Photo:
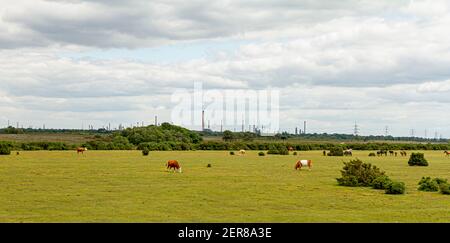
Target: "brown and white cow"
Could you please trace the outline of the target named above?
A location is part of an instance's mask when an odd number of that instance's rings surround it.
[[[312,160],[301,160],[297,161],[297,162],[295,166],[295,170],[302,170],[300,169],[304,166],[308,166],[309,170],[311,170],[312,166]]]
[[[77,148],[77,154],[81,153],[84,154],[84,152],[88,150],[86,147],[81,147]]]
[[[173,168],[174,172],[177,171],[180,173],[182,172],[182,169],[178,161],[176,160],[169,160],[167,163],[167,168],[168,170],[172,170]]]

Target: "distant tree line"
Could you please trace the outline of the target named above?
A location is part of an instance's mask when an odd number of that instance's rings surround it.
[[[357,136],[352,134],[322,133],[292,134],[285,131],[271,136],[261,136],[261,132],[234,132],[227,130],[220,132],[207,129],[203,131],[193,131],[167,123],[164,123],[159,126],[152,126],[128,128],[124,130],[110,130],[103,128],[92,130],[70,129],[51,129],[21,128],[9,127],[0,129],[0,134],[53,134],[51,133],[60,134],[64,133],[69,134],[96,135],[114,135],[119,134],[129,139],[134,144],[142,142],[154,142],[173,141],[178,142],[180,138],[187,142],[197,143],[201,141],[203,137],[216,137],[225,141],[235,141],[239,140],[243,141],[264,140],[276,140],[287,141],[293,139],[321,141],[360,141],[364,142],[377,141],[391,141],[400,142],[404,141],[417,142],[434,142],[449,143],[450,139],[436,138],[406,137],[383,136],[381,135]],[[189,134],[190,139],[183,136]]]
[[[142,150],[147,149],[151,151],[170,151],[193,150],[226,150],[230,151],[243,149],[248,150],[285,150],[291,147],[295,150],[300,151],[321,150],[325,150],[329,151],[338,148],[346,149],[351,148],[354,150],[450,150],[450,144],[442,144],[392,143],[351,143],[343,145],[339,144],[325,143],[296,144],[292,143],[248,142],[234,141],[236,142],[214,141],[204,141],[197,143],[191,143],[167,141],[161,142],[144,142],[137,145],[131,143],[124,137],[119,136],[109,141],[89,141],[82,144],[71,144],[59,142],[0,142],[3,146],[8,146],[13,150],[23,150],[27,151],[38,150],[72,150],[80,146],[86,147],[90,150],[131,150],[135,149]]]
[[[237,140],[252,140],[258,138],[258,140],[272,140],[277,139],[286,141],[291,139],[308,140],[318,141],[319,140],[328,141],[332,140],[337,141],[360,141],[364,142],[377,141],[391,141],[400,142],[404,141],[419,142],[450,142],[450,139],[436,138],[408,137],[400,137],[377,135],[362,136],[358,135],[348,134],[342,134],[332,133],[334,134],[323,133],[291,134],[287,132],[283,132],[275,134],[272,136],[263,136],[259,133],[245,132],[233,132],[228,130],[221,132],[216,132],[209,130],[200,132],[203,136],[207,136],[221,138],[226,141]]]
[[[46,129],[24,128],[17,128],[10,126],[9,127],[3,128],[0,129],[0,134],[75,134],[88,135],[107,134],[111,134],[114,132],[103,128],[92,130],[70,129]]]
[[[171,150],[238,150],[242,149],[249,150],[275,150],[279,151],[291,148],[298,151],[321,150],[330,150],[335,148],[359,150],[450,150],[450,143],[396,143],[374,142],[348,142],[339,144],[330,142],[313,142],[309,143],[301,142],[295,142],[295,140],[274,141],[268,140],[253,140],[260,135],[248,132],[236,133],[229,131],[221,132],[222,140],[204,140],[201,133],[167,123],[164,123],[159,126],[136,127],[110,133],[103,136],[94,136],[94,139],[80,144],[73,144],[61,142],[2,142],[2,146],[6,146],[14,150],[71,150],[81,146],[86,147],[90,150],[130,150],[134,149],[155,151],[156,150],[166,151]],[[22,131],[10,127],[2,130],[5,132],[18,134]],[[279,136],[290,136],[286,133]]]

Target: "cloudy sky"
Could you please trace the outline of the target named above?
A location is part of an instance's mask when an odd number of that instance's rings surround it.
[[[18,122],[23,126],[80,128],[89,124],[100,127],[110,123],[128,125],[143,121],[149,124],[155,115],[159,115],[161,121],[170,119],[170,112],[174,105],[170,99],[173,90],[179,88],[192,88],[195,81],[202,81],[205,88],[224,89],[255,89],[278,88],[281,92],[280,109],[280,124],[282,129],[291,131],[307,119],[309,132],[352,133],[355,122],[359,125],[361,134],[384,134],[387,125],[391,135],[408,136],[414,128],[415,135],[433,137],[437,134],[450,138],[450,1],[400,0],[395,1],[349,0],[334,1],[248,0],[235,1],[183,0],[150,1],[144,0],[1,0],[0,13],[0,126]]]

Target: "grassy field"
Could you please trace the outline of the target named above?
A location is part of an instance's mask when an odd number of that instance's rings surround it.
[[[417,184],[422,176],[442,177],[450,180],[450,158],[446,158],[442,152],[425,151],[426,157],[430,163],[429,167],[408,167],[406,157],[368,157],[368,151],[354,152],[356,157],[381,167],[392,179],[406,182],[407,190],[406,195],[387,195],[382,191],[365,188],[338,187],[335,178],[340,176],[342,161],[350,158],[334,157],[322,157],[321,151],[301,152],[299,156],[257,156],[257,151],[248,151],[246,156],[231,156],[224,151],[154,152],[145,158],[139,151],[89,151],[83,156],[72,151],[58,152],[37,151],[33,152],[22,152],[18,155],[0,156],[0,222],[450,222],[450,196],[434,193],[417,191]],[[168,159],[177,159],[183,164],[183,174],[167,172],[164,166]],[[313,170],[294,171],[293,167],[298,158],[313,159],[314,165]],[[212,168],[206,168],[208,163],[212,164]]]

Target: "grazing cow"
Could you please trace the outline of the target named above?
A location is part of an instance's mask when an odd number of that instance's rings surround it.
[[[344,150],[343,154],[346,156],[352,156],[352,149],[346,149],[348,150]]]
[[[401,151],[400,154],[402,156],[407,156],[407,153],[405,151]]]
[[[389,151],[390,156],[393,156],[394,155],[394,151],[390,150],[392,151]]]
[[[308,166],[309,170],[311,170],[312,166],[312,161],[310,160],[300,160],[298,161],[297,161],[295,166],[295,170],[302,170],[300,169],[304,166]]]
[[[447,155],[445,156],[449,156],[450,154],[450,152],[447,151],[443,152]]]
[[[245,155],[246,151],[244,150],[240,150],[239,153],[241,155]]]
[[[169,170],[173,169],[175,173],[175,171],[178,171],[180,174],[182,171],[181,167],[178,161],[176,160],[169,160],[167,163],[167,169]]]
[[[324,149],[323,154],[324,157],[325,155],[326,157],[327,153]]]
[[[86,147],[81,147],[77,148],[77,154],[81,153],[84,154],[84,152],[88,150]]]
[[[396,153],[395,151],[395,157],[399,156],[398,155],[397,151]]]
[[[383,155],[387,156],[387,151],[385,150],[380,150],[378,151],[377,152],[378,157],[379,156],[383,156]]]

